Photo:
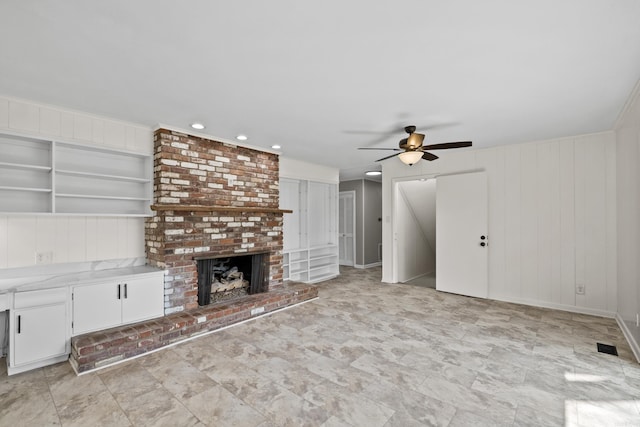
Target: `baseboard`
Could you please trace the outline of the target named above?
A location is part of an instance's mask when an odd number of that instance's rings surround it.
[[[381,262],[377,262],[375,263],[368,264],[362,265],[358,264],[354,264],[354,268],[360,269],[364,269],[381,266],[382,264]]]
[[[615,318],[627,341],[632,350],[633,353],[637,360],[640,364],[640,347],[634,336],[629,329],[629,328],[625,322],[617,312]]]
[[[610,311],[569,305],[544,302],[533,300],[505,297],[490,295],[489,298],[494,300],[526,305],[536,307],[553,309],[570,312],[608,318],[616,318],[616,313]]]

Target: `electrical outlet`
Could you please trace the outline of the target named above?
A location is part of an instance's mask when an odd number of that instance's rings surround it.
[[[580,295],[584,295],[585,293],[585,288],[584,284],[576,284],[576,294]]]
[[[51,264],[53,259],[53,252],[51,251],[47,251],[43,252],[36,252],[35,257],[35,263],[40,265],[41,264]]]

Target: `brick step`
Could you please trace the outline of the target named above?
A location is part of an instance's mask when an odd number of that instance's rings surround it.
[[[187,339],[267,313],[318,297],[317,286],[296,283],[286,284],[268,292],[245,296],[232,301],[224,301],[193,310],[171,314],[164,317],[72,337],[70,362],[78,374],[105,367],[133,357],[183,341]],[[263,312],[252,315],[251,310],[264,307]]]

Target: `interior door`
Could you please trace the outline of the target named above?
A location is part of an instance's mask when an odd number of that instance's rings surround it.
[[[339,265],[354,266],[355,254],[355,192],[351,191],[339,192],[339,222],[338,226],[339,230]]]
[[[487,230],[488,226],[487,185],[485,172],[463,174],[437,177],[436,190],[436,290],[483,298],[488,297],[488,241]]]

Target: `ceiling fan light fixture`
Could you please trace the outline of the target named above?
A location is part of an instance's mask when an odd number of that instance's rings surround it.
[[[416,163],[421,160],[423,153],[424,152],[418,151],[406,151],[404,152],[399,154],[398,156],[401,161],[405,164],[410,166]]]
[[[406,144],[409,148],[414,149],[415,149],[421,146],[426,135],[417,133],[412,133],[408,136]]]

